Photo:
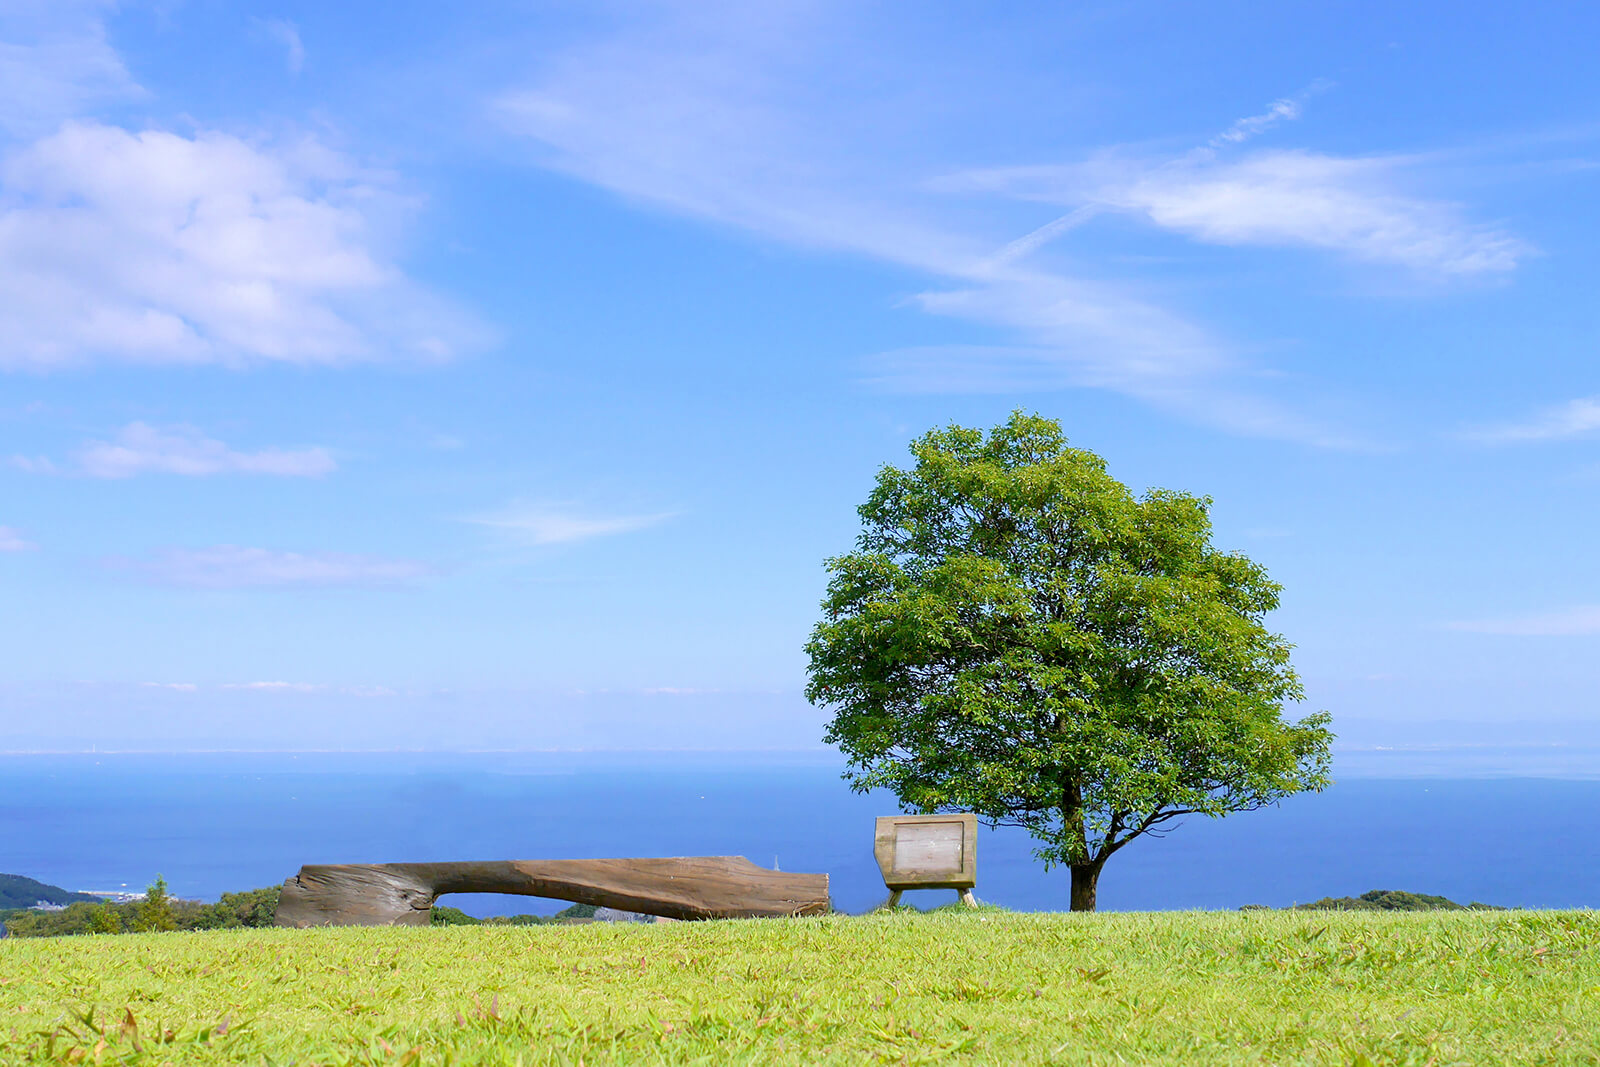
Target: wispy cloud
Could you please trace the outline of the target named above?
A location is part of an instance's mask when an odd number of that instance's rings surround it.
[[[1173,160],[1141,158],[1106,150],[1084,163],[970,171],[942,179],[942,188],[988,192],[1071,207],[1077,212],[1128,214],[1201,242],[1220,245],[1311,248],[1439,276],[1492,275],[1511,271],[1534,250],[1527,243],[1496,225],[1469,222],[1457,205],[1405,193],[1405,175],[1419,160],[1399,156],[1342,157],[1301,150],[1258,151],[1235,160],[1204,149]]]
[[[1136,215],[1207,242],[1305,246],[1457,274],[1505,270],[1521,251],[1512,237],[1461,222],[1450,206],[1402,194],[1390,181],[1403,165],[1280,152],[1228,162],[1192,160],[1168,170],[1161,160],[1094,158],[1089,163],[986,170],[944,165],[908,143],[949,145],[948,131],[920,141],[908,134],[949,102],[923,60],[873,53],[874,71],[892,64],[904,91],[878,96],[847,86],[854,107],[847,119],[823,103],[851,63],[840,58],[842,8],[667,4],[540,58],[537,69],[491,102],[494,115],[529,144],[533,162],[640,202],[806,248],[840,250],[912,269],[938,280],[911,305],[999,331],[972,366],[944,378],[981,380],[997,348],[1027,352],[1028,376],[1062,384],[1118,390],[1188,418],[1240,432],[1332,445],[1348,443],[1353,435],[1323,424],[1243,356],[1243,350],[1149,288],[1118,281],[1092,264],[1045,262],[1037,253],[1050,242],[1109,213]],[[1220,138],[1228,149],[1299,112],[1298,96],[1233,124]],[[1017,216],[1018,199],[1059,204],[1065,214],[1008,243],[994,237]],[[912,374],[876,375],[879,387],[900,387]],[[959,362],[960,351],[946,347],[939,362],[947,370]],[[951,113],[977,110],[965,99]]]
[[[1293,120],[1300,116],[1300,102],[1286,98],[1277,101],[1264,113],[1239,119],[1227,129],[1213,138],[1211,144],[1215,146],[1240,143],[1262,132],[1284,120]]]
[[[143,95],[108,40],[101,13],[114,5],[98,0],[50,0],[38,3],[0,4],[0,129],[18,136],[41,134],[96,103]]]
[[[177,682],[179,683],[145,682],[141,686],[148,688],[156,688],[182,692],[198,692],[199,686],[195,683]]]
[[[1238,144],[1257,136],[1282,122],[1299,119],[1307,98],[1333,87],[1331,82],[1319,79],[1299,94],[1274,101],[1265,112],[1236,120],[1231,126],[1210,140],[1209,145],[1214,148]]]
[[[715,9],[676,8],[658,25],[639,23],[557,57],[536,85],[507,92],[493,102],[507,128],[544,146],[540,164],[640,200],[805,247],[839,249],[910,267],[956,283],[955,288],[924,292],[914,302],[926,310],[1026,332],[1039,325],[1048,336],[1026,336],[1025,342],[1050,349],[1075,382],[1117,388],[1159,379],[1169,386],[1202,363],[1210,374],[1232,362],[1222,346],[1199,325],[1115,285],[1044,270],[1007,269],[993,257],[987,234],[949,225],[940,202],[929,202],[920,174],[907,172],[875,147],[876,133],[864,143],[839,138],[854,125],[833,123],[794,104],[793,90],[833,60],[800,15],[723,6]]]
[[[1331,85],[1320,80],[1300,94],[1276,101],[1263,113],[1242,118],[1204,145],[1174,158],[1145,156],[1114,148],[1102,150],[1081,163],[972,170],[940,178],[934,186],[954,191],[983,191],[1072,207],[1068,213],[1005,246],[993,261],[1001,264],[1026,257],[1057,237],[1103,214],[1130,214],[1202,242],[1227,245],[1300,246],[1336,252],[1357,259],[1398,264],[1417,271],[1446,276],[1509,271],[1532,252],[1531,246],[1497,227],[1466,222],[1455,205],[1405,193],[1404,177],[1425,162],[1414,156],[1343,157],[1289,149],[1235,156],[1224,152],[1285,121],[1299,119],[1306,99]]]
[[[294,22],[283,19],[254,18],[253,22],[261,33],[284,48],[287,68],[291,74],[298,75],[303,69],[305,57],[305,49],[297,26]]]
[[[1091,221],[1111,209],[1109,204],[1090,202],[1077,207],[1060,217],[1008,243],[989,262],[993,269],[1026,258],[1057,238]],[[1239,119],[1209,142],[1209,148],[1240,144],[1282,122],[1300,118],[1304,98],[1328,86],[1321,81],[1297,96],[1276,100],[1265,113]],[[958,176],[935,182],[937,186],[960,186],[962,178]],[[1214,159],[1216,154],[1198,149],[1187,158]]]
[[[1600,432],[1600,397],[1585,397],[1546,409],[1528,421],[1475,428],[1464,433],[1467,438],[1487,443],[1514,443],[1555,440],[1590,436]]]
[[[338,552],[299,553],[230,545],[221,545],[202,549],[168,549],[138,560],[118,556],[107,561],[110,566],[136,573],[152,583],[177,587],[207,589],[372,586],[393,586],[407,584],[435,573],[431,567],[418,561]]]
[[[1600,605],[1581,605],[1549,612],[1497,619],[1448,622],[1447,628],[1458,631],[1488,634],[1522,636],[1580,636],[1600,634]]]
[[[27,541],[17,529],[7,526],[0,526],[0,552],[17,552],[35,549],[37,546],[31,542]]]
[[[193,477],[235,473],[317,478],[334,470],[337,464],[326,448],[317,447],[293,449],[269,448],[252,451],[236,450],[190,426],[154,427],[137,421],[122,429],[112,441],[90,441],[75,453],[76,470],[89,477],[119,479],[146,473],[166,473]],[[46,458],[13,457],[13,465],[37,473],[57,473],[62,469]]]
[[[536,545],[546,545],[577,542],[645,529],[674,517],[674,513],[626,515],[598,515],[560,506],[518,505],[499,513],[470,517],[465,521],[507,531]]]

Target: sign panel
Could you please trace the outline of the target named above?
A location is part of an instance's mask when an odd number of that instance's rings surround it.
[[[963,827],[959,820],[923,823],[901,823],[895,826],[895,857],[893,866],[896,871],[960,873],[962,865]]]

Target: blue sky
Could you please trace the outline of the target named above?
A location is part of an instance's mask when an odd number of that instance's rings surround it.
[[[1600,14],[1582,5],[1164,4],[978,6],[941,4],[229,4],[4,0],[0,14],[0,748],[816,747],[824,718],[799,693],[827,555],[848,549],[873,472],[934,424],[993,425],[1016,407],[1051,415],[1127,483],[1211,494],[1219,544],[1259,559],[1287,588],[1275,625],[1296,643],[1311,707],[1332,710],[1349,744],[1592,739],[1600,665],[1600,372],[1600,106],[1591,54]]]

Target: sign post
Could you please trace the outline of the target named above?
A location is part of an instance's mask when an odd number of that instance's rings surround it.
[[[888,906],[897,906],[905,889],[945,888],[958,890],[961,902],[968,906],[977,906],[971,890],[975,887],[976,815],[967,814],[886,816],[877,818],[874,851],[887,888],[891,891]]]

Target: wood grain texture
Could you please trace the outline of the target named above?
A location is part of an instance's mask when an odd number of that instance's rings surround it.
[[[828,875],[775,871],[757,866],[744,857],[653,858],[326,865],[307,865],[284,883],[275,925],[287,927],[334,925],[428,925],[430,908],[441,894],[463,892],[538,896],[680,919],[771,917],[818,914],[829,910]]]

